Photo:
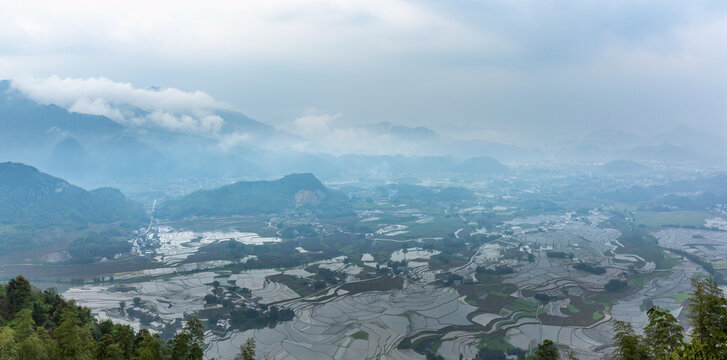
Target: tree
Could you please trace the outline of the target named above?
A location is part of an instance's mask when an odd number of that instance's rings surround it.
[[[683,334],[682,336],[683,327],[679,325],[676,319],[667,309],[658,307],[652,307],[647,313],[649,321],[648,325],[644,328],[645,342],[649,349],[652,357],[657,360],[668,359],[671,353],[683,345]]]
[[[35,330],[35,322],[32,316],[32,310],[29,308],[25,308],[18,312],[13,322],[13,329],[15,332],[16,337],[19,341],[17,345],[17,359],[21,360],[28,359],[38,360],[47,358],[47,354],[44,342],[38,335]]]
[[[42,360],[49,359],[48,348],[50,348],[47,341],[45,341],[37,333],[33,333],[19,342],[18,347],[18,360]]]
[[[11,317],[16,313],[26,307],[27,307],[32,296],[32,289],[28,280],[21,275],[18,275],[17,277],[8,282],[6,290],[8,302],[8,309]]]
[[[103,360],[107,360],[112,359],[110,352],[111,351],[110,347],[114,344],[114,340],[112,335],[107,333],[103,335],[99,340],[95,352],[95,359]],[[116,350],[120,351],[117,346]]]
[[[182,332],[174,337],[171,342],[171,358],[177,360],[202,360],[204,353],[204,329],[202,324],[198,319],[193,317],[186,324]]]
[[[236,356],[235,356],[234,360],[255,360],[255,346],[256,348],[255,342],[253,338],[248,338],[244,344],[240,346],[240,353]]]
[[[189,352],[189,334],[183,332],[176,335],[171,341],[171,352],[170,357],[173,359],[186,359]]]
[[[15,332],[11,328],[7,327],[2,327],[0,330],[0,358],[5,359],[12,359],[16,357],[16,352],[15,339],[16,339]]]
[[[61,324],[54,330],[53,334],[58,344],[58,352],[59,358],[70,360],[85,360],[90,358],[87,346],[89,344],[85,338],[87,334],[81,329],[76,306],[71,304],[65,308],[61,316]]]
[[[204,328],[202,324],[198,319],[193,317],[186,323],[185,330],[191,335],[191,339],[189,351],[190,351],[189,355],[188,360],[202,360],[203,356],[204,342]]]
[[[693,293],[690,299],[689,312],[688,316],[692,324],[691,342],[685,342],[683,333],[684,329],[667,309],[656,307],[652,307],[647,313],[649,322],[644,329],[644,337],[637,335],[630,323],[615,321],[614,326],[616,334],[614,338],[617,348],[614,354],[614,359],[695,360],[710,360],[725,359],[725,351],[727,351],[727,301],[714,278],[692,278]]]
[[[99,324],[103,334],[97,342],[97,346],[95,352],[95,360],[121,360],[125,359],[123,346],[117,343],[117,341],[114,336],[115,325],[110,320],[106,320]]]
[[[157,334],[152,336],[147,330],[143,329],[139,331],[139,337],[141,337],[141,340],[136,348],[136,359],[141,360],[164,360],[164,356],[162,350],[162,345],[163,343]],[[181,360],[185,358],[172,358],[176,360],[178,359]]]
[[[131,359],[133,352],[133,346],[135,334],[134,330],[129,325],[125,325],[115,324],[114,328],[111,333],[114,339],[114,343],[118,345],[124,359]]]
[[[554,343],[550,340],[546,339],[536,348],[534,354],[530,356],[530,359],[537,360],[556,360],[560,358],[558,350]]]
[[[497,349],[493,349],[485,347],[483,347],[483,348],[479,350],[477,355],[477,359],[490,360],[505,360],[506,358],[506,354],[502,351]]]
[[[712,277],[705,279],[695,277],[692,280],[692,285],[694,292],[690,298],[689,313],[689,318],[693,326],[692,337],[697,340],[707,348],[713,350],[715,354],[720,354],[727,351],[727,301],[717,283]]]
[[[628,283],[626,281],[614,279],[611,279],[604,287],[605,290],[611,292],[618,292],[624,290],[628,287]]]
[[[615,333],[614,340],[617,347],[613,354],[614,360],[634,360],[649,359],[648,351],[643,342],[642,337],[636,334],[630,322],[616,321],[613,324]]]
[[[28,337],[34,333],[34,329],[35,323],[32,317],[32,311],[28,308],[26,308],[21,310],[17,313],[13,322],[13,329],[18,337],[19,338],[24,339]]]
[[[574,351],[571,349],[569,349],[565,352],[568,360],[579,360],[576,355]]]
[[[107,355],[108,356],[104,359],[107,360],[125,360],[125,358],[123,354],[123,351],[119,345],[114,343],[108,346]],[[98,359],[101,360],[103,359]]]
[[[713,360],[722,359],[722,358],[714,354],[713,349],[709,348],[700,342],[695,338],[691,343],[687,343],[681,348],[676,350],[672,355],[671,360]]]
[[[111,320],[107,319],[106,320],[99,322],[97,328],[97,332],[95,338],[107,334],[112,334],[114,328],[114,324]]]
[[[269,320],[270,324],[273,324],[277,322],[279,318],[279,311],[278,307],[274,306],[271,306],[268,315]]]
[[[64,302],[54,289],[47,289],[38,295],[32,305],[33,311],[33,318],[37,326],[42,326],[48,328],[55,328],[60,316],[61,311],[56,311],[63,306]]]

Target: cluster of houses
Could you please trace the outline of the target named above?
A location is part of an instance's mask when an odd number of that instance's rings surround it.
[[[230,313],[233,311],[238,311],[246,309],[252,309],[260,311],[264,310],[260,304],[261,298],[253,295],[248,289],[238,287],[235,280],[227,280],[227,286],[215,286],[211,294],[216,298],[216,301],[206,303],[203,307],[203,309],[196,312],[185,312],[185,319],[194,316],[203,319],[217,319],[215,326],[210,330],[218,336],[224,336],[231,326],[230,319]]]
[[[435,274],[435,280],[451,281],[455,286],[476,284],[479,283],[475,275],[470,275],[460,276],[449,271],[444,272],[439,272]]]
[[[161,321],[161,319],[158,315],[151,311],[143,308],[139,306],[134,306],[134,307],[126,309],[126,313],[130,316],[140,319],[140,322],[145,325],[154,330],[161,331],[165,325]]]

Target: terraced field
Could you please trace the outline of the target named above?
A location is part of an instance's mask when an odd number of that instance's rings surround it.
[[[381,358],[402,359],[420,358],[410,352],[396,349],[397,344],[405,335],[427,330],[434,330],[453,325],[468,325],[467,315],[476,309],[467,303],[452,289],[438,289],[431,285],[410,284],[402,290],[364,293],[337,297],[324,303],[312,303],[295,300],[281,305],[295,309],[296,319],[271,329],[252,330],[234,334],[226,339],[211,339],[212,345],[207,352],[208,356],[223,357],[235,352],[241,343],[251,336],[256,339],[260,353],[276,359],[377,359]],[[361,330],[369,335],[367,340],[356,336]]]
[[[387,240],[373,240],[357,266],[342,255],[291,268],[230,271],[231,261],[188,263],[184,261],[201,242],[214,242],[227,237],[257,244],[255,236],[242,232],[217,235],[213,231],[177,234],[167,229],[158,237],[169,244],[160,248],[166,267],[116,275],[124,284],[75,287],[64,294],[91,308],[96,316],[141,326],[137,319],[130,318],[119,311],[119,301],[131,303],[136,296],[166,322],[181,318],[187,313],[204,309],[213,280],[251,289],[251,294],[262,304],[272,304],[295,311],[294,320],[278,323],[275,327],[207,334],[207,357],[226,358],[233,356],[249,336],[256,339],[259,354],[277,359],[423,359],[422,351],[435,352],[447,359],[474,358],[479,348],[484,346],[504,350],[515,347],[527,349],[547,338],[571,349],[582,359],[598,359],[609,353],[612,335],[611,324],[614,319],[630,321],[639,327],[645,320],[645,310],[652,305],[667,307],[683,322],[682,306],[689,288],[689,277],[703,269],[685,259],[671,258],[677,266],[659,269],[641,256],[624,252],[620,231],[606,226],[607,217],[597,214],[578,219],[568,214],[515,219],[495,231],[511,233],[468,250],[469,258],[449,266],[437,258],[439,251],[424,249],[411,240],[397,240],[398,234]],[[661,242],[675,246],[719,248],[722,233],[691,230],[668,229],[654,234]],[[346,282],[320,289],[311,287],[310,279],[319,268],[342,274]],[[390,261],[407,262],[398,276],[386,273],[370,275],[378,266],[386,270]],[[605,292],[604,285],[614,279],[628,279],[628,289],[618,293]],[[605,269],[604,274],[593,274],[573,267],[582,260]],[[548,257],[549,250],[572,254],[567,257]],[[507,266],[513,271],[501,273],[482,271]],[[384,228],[387,233],[407,230],[397,226]],[[462,214],[457,221],[468,223]]]

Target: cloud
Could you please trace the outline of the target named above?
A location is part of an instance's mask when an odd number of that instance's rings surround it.
[[[286,130],[306,138],[314,138],[324,136],[337,135],[344,136],[343,129],[338,129],[334,127],[336,120],[340,119],[343,114],[314,114],[315,109],[307,110],[307,114],[297,118],[289,125],[282,127]]]
[[[219,102],[206,93],[198,91],[188,92],[172,88],[138,89],[127,83],[116,82],[102,77],[82,79],[64,78],[52,76],[47,78],[22,77],[12,81],[12,86],[34,100],[44,104],[53,104],[67,109],[73,112],[105,116],[124,125],[142,127],[157,127],[174,131],[205,134],[216,134],[224,123],[223,119],[215,114],[216,110],[229,109],[229,106]]]
[[[234,132],[234,133],[223,135],[218,144],[219,148],[225,151],[229,150],[239,145],[243,144],[247,144],[251,140],[251,136],[249,134],[245,133],[238,132]]]
[[[212,56],[224,58],[276,59],[283,54],[298,53],[297,60],[351,57],[354,52],[360,56],[372,50],[395,53],[417,48],[462,48],[469,46],[461,34],[474,31],[483,41],[485,33],[459,22],[421,4],[407,0],[357,0],[345,1],[315,0],[237,1],[212,0],[201,4],[197,2],[164,0],[150,2],[130,0],[97,2],[73,1],[60,3],[56,1],[35,1],[36,6],[29,6],[23,3],[2,4],[0,15],[0,44],[5,44],[18,53],[33,53],[41,49],[61,52],[68,49],[79,48],[93,52],[140,50],[147,56],[177,57],[177,61],[196,60]]]
[[[601,127],[622,127],[646,134],[656,128],[684,123],[726,131],[724,96],[727,53],[727,2],[716,0],[609,1],[605,2],[538,0],[509,0],[446,2],[426,0],[211,0],[203,3],[180,0],[140,1],[73,1],[32,0],[0,2],[0,78],[46,77],[52,74],[85,78],[101,75],[145,85],[157,84],[203,90],[265,122],[292,126],[304,107],[314,105],[333,114],[344,113],[348,124],[388,121],[412,126],[478,128],[520,135],[527,141],[549,137],[573,137]],[[100,113],[119,120],[152,123],[153,119],[138,119],[105,97],[81,99],[66,105],[80,111]],[[192,114],[193,121],[179,116],[190,112],[161,111],[176,117],[156,116],[156,121],[184,128],[215,129],[215,119],[203,120],[205,114]],[[340,117],[331,122],[343,130]]]
[[[342,113],[331,114],[319,113],[314,109],[308,109],[302,115],[291,122],[280,126],[280,130],[286,131],[306,139],[291,145],[293,149],[301,151],[318,152],[325,152],[339,155],[353,153],[375,155],[393,154],[410,155],[429,155],[438,153],[435,149],[430,148],[418,138],[409,138],[405,135],[392,133],[376,126],[347,126],[341,123],[343,117]]]

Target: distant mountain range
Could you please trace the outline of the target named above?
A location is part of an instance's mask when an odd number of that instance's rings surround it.
[[[347,196],[337,191],[329,189],[311,174],[292,174],[274,181],[239,182],[211,190],[201,190],[179,198],[166,201],[158,207],[156,216],[175,219],[193,216],[222,216],[272,214],[295,210],[309,210],[322,215],[337,215],[350,213]]]
[[[47,105],[34,101],[18,90],[8,81],[0,81],[0,160],[24,162],[48,170],[75,183],[90,185],[110,183],[119,186],[137,183],[169,184],[181,179],[264,179],[291,173],[311,172],[328,179],[356,178],[365,171],[367,176],[387,180],[418,173],[448,172],[479,175],[501,174],[507,168],[485,154],[496,153],[507,159],[529,156],[527,150],[507,145],[484,142],[454,142],[442,138],[435,132],[425,127],[407,127],[384,122],[359,127],[370,133],[384,135],[392,139],[417,143],[429,152],[436,152],[458,154],[458,159],[447,156],[355,155],[332,156],[328,154],[296,151],[291,149],[302,139],[231,110],[216,110],[215,114],[224,120],[217,134],[206,135],[173,131],[155,126],[140,127],[125,125],[104,116],[76,113],[55,105]],[[140,109],[130,107],[122,109],[136,116],[149,115]]]
[[[575,141],[557,151],[557,156],[567,159],[573,159],[581,161],[612,161],[622,159],[640,162],[652,162],[665,164],[684,163],[695,163],[710,166],[727,164],[727,140],[717,135],[683,126],[678,127],[659,133],[647,138],[621,131],[610,129],[603,129],[595,131]]]
[[[643,146],[649,144],[648,140],[642,137],[626,132],[607,128],[605,129],[600,129],[592,132],[583,137],[580,142],[584,144],[596,146],[603,149],[612,150],[626,149],[638,146]]]
[[[374,133],[384,135],[389,135],[400,138],[404,138],[412,140],[435,140],[439,135],[434,131],[428,128],[420,126],[416,127],[410,127],[393,124],[389,122],[381,122],[373,124],[359,127],[365,129],[366,129]]]
[[[103,183],[109,180],[144,178],[173,178],[182,175],[198,176],[202,174],[213,176],[239,175],[244,172],[258,169],[240,156],[252,154],[259,144],[270,142],[277,143],[294,136],[279,132],[271,126],[250,119],[242,114],[230,111],[220,111],[219,115],[226,117],[221,131],[231,134],[244,133],[248,146],[236,146],[233,153],[222,148],[219,139],[158,128],[140,128],[125,126],[104,116],[88,115],[69,111],[57,106],[37,103],[12,87],[9,81],[0,81],[0,159],[25,162],[51,170],[55,173],[80,182]],[[223,159],[227,167],[216,166]],[[137,108],[128,110],[135,112],[141,112]]]
[[[104,116],[80,114],[55,105],[36,102],[12,86],[10,81],[0,81],[0,161],[17,161],[36,166],[87,188],[109,183],[128,192],[136,190],[138,184],[155,184],[163,193],[172,184],[183,187],[181,193],[214,179],[227,181],[269,179],[292,173],[313,173],[325,180],[364,179],[378,181],[395,181],[409,177],[452,176],[494,176],[507,173],[509,169],[500,162],[518,163],[560,159],[600,163],[621,159],[643,162],[677,162],[700,161],[711,165],[724,160],[727,153],[726,142],[716,135],[683,128],[665,132],[650,140],[621,131],[602,129],[580,139],[572,139],[559,150],[542,150],[481,140],[459,141],[443,136],[424,126],[410,127],[384,122],[358,126],[353,129],[385,138],[394,146],[401,144],[418,156],[350,154],[335,156],[330,154],[299,151],[297,147],[304,139],[248,117],[232,110],[214,110],[214,115],[223,120],[217,133],[203,134],[172,130],[153,125],[139,126],[118,122]],[[123,110],[135,116],[148,116],[143,109],[122,106]]]
[[[670,144],[681,148],[688,152],[705,156],[714,157],[724,157],[727,153],[727,140],[724,135],[720,136],[718,132],[709,132],[695,129],[682,125],[658,134],[654,137],[659,144]]]
[[[630,160],[632,160],[666,162],[685,162],[697,160],[701,160],[705,157],[689,152],[689,151],[677,146],[668,144],[663,144],[655,146],[638,146],[618,153]]]
[[[140,204],[128,200],[118,189],[104,188],[88,191],[60,179],[41,172],[33,167],[18,163],[5,162],[0,164],[0,224],[29,226],[36,228],[51,226],[61,226],[74,228],[85,227],[92,223],[102,224],[118,221],[138,221],[144,218],[145,214]]]

